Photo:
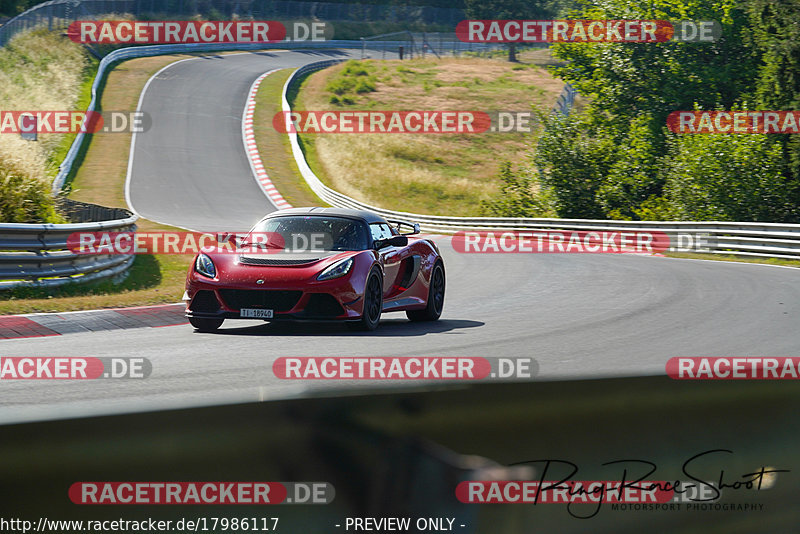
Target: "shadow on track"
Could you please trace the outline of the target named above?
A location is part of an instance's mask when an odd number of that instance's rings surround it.
[[[222,328],[213,334],[218,335],[259,336],[270,335],[319,336],[354,337],[403,337],[442,333],[459,334],[458,330],[483,326],[485,322],[451,319],[432,322],[413,322],[403,319],[383,319],[377,330],[370,332],[356,332],[348,330],[344,323],[334,322],[275,322],[246,327]]]

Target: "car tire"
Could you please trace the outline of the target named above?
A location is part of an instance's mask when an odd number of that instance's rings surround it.
[[[406,312],[408,319],[415,322],[424,321],[434,321],[439,319],[443,310],[445,289],[445,276],[443,264],[437,260],[432,272],[426,309],[418,310],[411,310]]]
[[[378,327],[382,311],[383,299],[383,281],[381,276],[377,269],[373,269],[367,278],[364,293],[364,306],[361,318],[357,321],[351,321],[346,323],[351,330],[360,331],[373,331]]]
[[[190,317],[189,320],[190,324],[197,330],[201,332],[212,332],[218,329],[223,323],[225,319],[209,318],[200,318]]]

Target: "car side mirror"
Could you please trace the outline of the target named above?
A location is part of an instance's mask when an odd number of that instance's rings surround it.
[[[408,245],[408,238],[404,235],[398,235],[387,239],[377,240],[373,243],[376,250],[387,246],[391,246],[402,247]]]
[[[410,235],[419,234],[421,230],[419,223],[411,223],[400,221],[387,221],[391,224],[396,225],[397,232],[403,235]],[[403,227],[412,229],[410,231],[403,231]]]

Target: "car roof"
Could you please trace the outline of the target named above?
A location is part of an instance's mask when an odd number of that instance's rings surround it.
[[[309,215],[329,216],[350,218],[363,220],[368,223],[386,223],[387,221],[382,217],[370,211],[342,208],[304,207],[302,208],[294,208],[279,210],[268,215],[264,218],[266,219],[278,216],[286,216]]]

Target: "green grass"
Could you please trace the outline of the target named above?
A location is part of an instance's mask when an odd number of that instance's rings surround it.
[[[268,76],[263,80],[256,95],[256,108],[254,116],[254,132],[257,146],[265,169],[270,179],[287,202],[294,206],[326,206],[329,205],[316,196],[302,177],[292,154],[288,135],[277,132],[272,125],[273,117],[282,110],[282,90],[286,80],[295,69],[285,69]]]
[[[85,284],[71,283],[53,289],[41,287],[27,286],[17,287],[1,293],[2,300],[27,299],[45,299],[100,294],[149,288],[158,285],[162,279],[162,274],[154,255],[142,255],[137,257],[128,272],[128,276],[120,283],[115,283],[110,280],[101,280],[94,283]]]

